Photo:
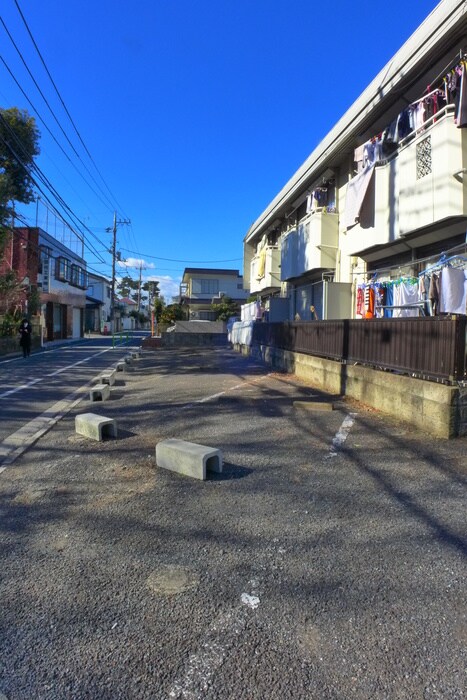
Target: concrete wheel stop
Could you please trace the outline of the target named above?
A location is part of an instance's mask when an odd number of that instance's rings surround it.
[[[156,463],[158,467],[170,470],[200,480],[206,480],[208,471],[222,473],[223,461],[222,450],[177,439],[166,439],[159,442],[156,446]]]
[[[86,413],[75,416],[75,429],[76,433],[97,441],[103,441],[104,437],[117,438],[117,423],[115,419],[112,419],[92,413]]]
[[[310,412],[319,411],[330,411],[334,410],[334,402],[312,401],[293,401],[293,408],[296,409]]]
[[[110,396],[110,385],[102,383],[103,384],[97,384],[91,388],[90,393],[90,399],[92,402],[97,401],[103,401],[107,400]]]

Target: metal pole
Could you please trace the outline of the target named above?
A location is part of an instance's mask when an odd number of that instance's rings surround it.
[[[116,249],[116,245],[117,223],[116,212],[114,212],[113,233],[113,239],[111,251],[112,257],[112,269],[111,292],[111,306],[110,310],[111,330],[113,335],[115,331],[114,325],[115,311],[114,307],[115,305],[115,269]]]

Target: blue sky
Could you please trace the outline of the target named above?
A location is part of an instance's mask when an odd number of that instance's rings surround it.
[[[357,97],[438,3],[432,0],[353,2],[313,3],[308,0],[140,0],[126,4],[108,0],[2,0],[0,34],[0,106],[37,111],[55,138],[38,117],[36,122],[41,133],[41,154],[36,163],[83,225],[87,243],[85,255],[90,269],[109,276],[111,271],[110,234],[115,209],[119,220],[130,219],[131,225],[119,224],[117,244],[131,276],[157,279],[168,302],[177,291],[184,267],[222,267],[242,270],[243,239],[249,227]],[[19,12],[18,5],[61,97],[56,93]],[[36,222],[36,205],[23,212],[31,226]],[[45,226],[46,207],[38,206],[38,223]],[[27,71],[24,60],[52,110],[52,114]],[[52,195],[46,193],[61,212]]]

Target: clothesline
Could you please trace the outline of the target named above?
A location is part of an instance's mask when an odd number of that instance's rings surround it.
[[[375,269],[368,272],[364,272],[356,270],[353,270],[351,274],[356,276],[367,275],[373,276],[378,275],[395,270],[399,270],[400,271],[406,268],[412,268],[423,263],[436,260],[434,258],[440,258],[443,254],[447,256],[459,251],[461,251],[467,256],[467,242],[454,246],[443,253],[435,255],[431,255],[423,258],[418,258],[404,263],[400,263],[385,267]]]
[[[429,274],[433,272],[439,271],[445,267],[451,267],[460,268],[464,269],[467,265],[467,258],[460,255],[454,255],[450,257],[446,257],[446,254],[442,254],[439,261],[435,264],[424,270],[419,273],[419,277],[423,275]]]

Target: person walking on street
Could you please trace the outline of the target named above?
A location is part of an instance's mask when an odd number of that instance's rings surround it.
[[[30,322],[24,317],[19,327],[20,339],[19,343],[22,348],[24,358],[29,357],[31,348],[31,341],[32,327]]]

